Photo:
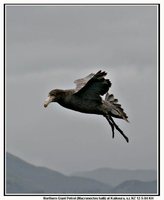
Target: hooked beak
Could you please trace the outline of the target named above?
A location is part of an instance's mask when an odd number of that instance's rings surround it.
[[[44,102],[44,106],[45,108],[49,105],[48,104],[52,102],[54,97],[52,96],[48,96],[46,100]]]

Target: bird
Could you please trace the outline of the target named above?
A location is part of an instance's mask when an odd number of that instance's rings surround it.
[[[128,118],[128,117],[121,106],[122,105],[118,103],[118,99],[115,99],[114,95],[109,93],[108,91],[112,84],[110,80],[105,78],[107,74],[107,72],[100,70],[96,73],[92,73],[85,77],[80,79],[75,80],[74,83],[76,84],[76,88],[74,89],[69,89],[65,90],[61,89],[54,89],[50,91],[47,98],[44,102],[44,107],[46,108],[50,103],[55,102],[64,107],[78,112],[89,114],[93,114],[100,115],[106,118],[106,119],[111,127],[112,133],[112,138],[114,138],[115,133],[115,129],[125,138],[126,142],[129,142],[129,139],[119,127],[115,122],[113,118],[117,118],[122,119],[129,123]],[[104,99],[102,96],[104,96],[105,95]]]

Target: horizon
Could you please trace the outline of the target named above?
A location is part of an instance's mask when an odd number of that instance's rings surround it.
[[[36,167],[41,167],[46,168],[50,170],[55,171],[67,176],[70,176],[77,173],[86,172],[90,172],[98,170],[107,170],[105,169],[109,170],[107,169],[116,170],[120,170],[135,171],[141,171],[139,170],[143,171],[141,170],[145,171],[143,170],[150,171],[154,171],[158,172],[158,170],[154,169],[138,169],[140,168],[132,169],[120,168],[108,167],[106,166],[98,168],[88,169],[89,170],[75,171],[70,173],[66,173],[58,170],[54,168],[51,168],[51,166],[47,166],[39,165],[34,164],[28,161],[23,159],[23,158],[18,157],[18,156],[13,154],[10,152],[6,152],[6,154],[10,154],[11,156],[15,157],[28,164],[32,165]],[[7,157],[6,160],[7,162]]]

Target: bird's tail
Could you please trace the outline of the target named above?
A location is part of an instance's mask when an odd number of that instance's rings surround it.
[[[118,104],[118,99],[115,99],[113,94],[111,94],[107,93],[105,97],[105,100],[111,103],[109,104],[112,104],[112,109],[110,110],[110,114],[117,118],[121,118],[128,122],[129,122],[128,119],[128,118],[127,114],[126,114],[121,106],[121,104]]]

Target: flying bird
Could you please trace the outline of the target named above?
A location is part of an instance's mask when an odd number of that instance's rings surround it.
[[[128,138],[118,126],[113,119],[113,117],[122,119],[128,122],[128,117],[118,102],[118,99],[115,99],[113,94],[109,94],[108,91],[112,84],[110,80],[104,77],[108,74],[104,71],[99,70],[96,74],[92,73],[85,77],[74,81],[76,85],[75,89],[64,90],[60,89],[54,89],[50,91],[48,97],[45,101],[44,103],[44,107],[47,107],[49,103],[54,102],[56,102],[65,108],[84,113],[101,115],[104,116],[110,125],[112,130],[112,138],[114,138],[114,132],[116,128],[128,143],[129,142]],[[102,96],[105,95],[105,96],[104,100],[101,96]]]

